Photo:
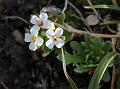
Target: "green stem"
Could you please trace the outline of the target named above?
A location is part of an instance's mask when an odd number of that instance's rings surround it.
[[[66,77],[72,89],[78,89],[76,85],[69,75],[68,74],[66,69],[66,65],[65,60],[63,48],[61,48],[62,54],[62,60],[63,70]]]

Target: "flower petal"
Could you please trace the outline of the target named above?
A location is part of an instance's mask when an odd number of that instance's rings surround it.
[[[32,24],[36,24],[36,19],[39,18],[35,15],[33,15],[30,20],[30,21]]]
[[[60,35],[61,37],[63,33],[63,29],[59,27],[55,30],[55,34],[60,37]]]
[[[25,37],[24,41],[27,42],[31,42],[31,34],[27,33],[25,33]]]
[[[56,42],[55,40],[55,44],[57,48],[61,48],[65,43],[62,39],[59,38],[59,40],[58,38]]]
[[[32,43],[32,41],[29,46],[30,51],[31,50],[34,51],[38,48],[37,47],[36,43]]]
[[[30,31],[32,35],[38,35],[38,31],[40,30],[40,27],[36,25],[33,25],[33,26]]]
[[[55,27],[54,22],[51,22],[50,28],[48,29],[55,30]]]
[[[49,29],[46,31],[46,35],[48,38],[52,38],[55,34],[55,32],[53,30]]]
[[[51,25],[51,21],[47,20],[43,22],[43,28],[47,29],[50,28]]]
[[[38,46],[41,46],[43,43],[43,39],[40,37],[38,37],[37,40],[37,42],[36,42]]]
[[[50,49],[52,49],[54,47],[54,43],[52,39],[49,39],[46,43],[45,45]]]
[[[48,18],[48,17],[47,13],[40,13],[39,17],[43,22],[47,20]]]

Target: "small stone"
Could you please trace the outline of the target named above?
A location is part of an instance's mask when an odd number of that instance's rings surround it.
[[[24,44],[24,42],[22,34],[21,35],[20,31],[16,30],[13,32],[13,36],[14,36],[16,41],[22,44]]]
[[[97,16],[95,15],[89,15],[86,19],[86,23],[87,21],[88,25],[92,25],[90,26],[95,25],[99,23],[99,20]]]

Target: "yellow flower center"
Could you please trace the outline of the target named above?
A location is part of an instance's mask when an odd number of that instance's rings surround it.
[[[37,36],[32,36],[32,42],[35,43],[37,39]]]
[[[56,35],[53,36],[54,41],[56,41],[59,37]]]

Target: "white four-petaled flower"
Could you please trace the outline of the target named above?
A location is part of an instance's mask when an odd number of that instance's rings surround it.
[[[61,39],[60,37],[61,37],[63,33],[63,29],[59,27],[55,30],[55,33],[53,30],[49,29],[46,31],[46,35],[49,39],[46,43],[45,45],[50,49],[51,49],[55,46],[54,45],[58,48],[60,48],[65,44],[64,40]]]
[[[41,46],[43,43],[43,39],[40,37],[38,37],[38,30],[31,29],[31,32],[29,33],[25,33],[25,40],[24,38],[25,42],[30,42],[29,49],[33,51],[35,51],[37,48],[37,46]],[[31,34],[30,35],[30,33],[31,33]]]
[[[30,21],[33,25],[34,24],[32,28],[32,29],[37,30],[41,29],[39,28],[49,29],[51,25],[51,23],[48,19],[48,17],[47,13],[40,13],[39,17],[35,15],[32,16]]]
[[[48,21],[48,17],[47,13],[42,13],[38,16],[40,17],[38,17],[35,15],[32,16],[30,21],[33,25],[34,24],[32,28],[30,29],[30,33],[25,33],[25,42],[30,42],[29,49],[33,51],[35,51],[37,48],[37,46],[42,46],[43,42],[43,39],[42,38],[38,36],[38,31],[39,33],[40,28],[47,29],[49,30],[46,31],[46,35],[49,39],[46,43],[45,45],[50,49],[51,49],[55,46],[54,45],[58,48],[60,48],[65,44],[64,40],[61,39],[60,37],[61,37],[63,33],[63,29],[59,27],[54,31],[55,28],[54,23],[49,20]]]

